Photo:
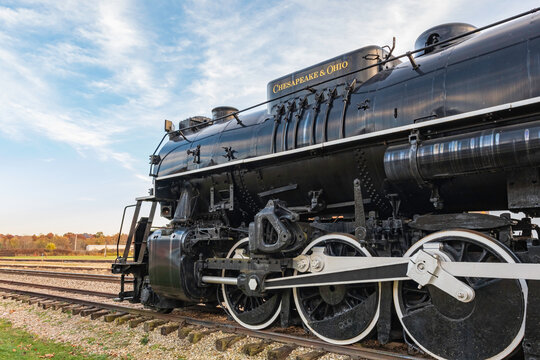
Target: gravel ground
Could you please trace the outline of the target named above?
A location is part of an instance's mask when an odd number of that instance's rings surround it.
[[[177,360],[181,358],[197,360],[202,359],[266,359],[268,350],[282,346],[282,344],[274,343],[258,355],[249,357],[241,353],[240,349],[247,343],[259,341],[258,339],[246,338],[236,343],[227,352],[220,352],[215,349],[215,340],[230,335],[222,332],[215,332],[205,337],[196,344],[192,344],[186,339],[180,339],[173,333],[168,336],[161,336],[158,330],[147,334],[141,326],[132,330],[126,325],[119,326],[101,321],[78,316],[72,316],[58,311],[44,310],[34,305],[23,304],[12,300],[0,300],[0,317],[10,321],[15,327],[20,328],[44,338],[63,342],[81,347],[90,353],[107,354],[112,358],[129,359],[141,359]],[[333,354],[327,354],[320,359],[325,360],[344,360],[349,357]],[[310,349],[296,348],[289,358],[293,358],[297,355],[310,351]]]

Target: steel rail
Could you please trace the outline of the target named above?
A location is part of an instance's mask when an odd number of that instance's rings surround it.
[[[305,347],[320,349],[328,352],[374,360],[396,360],[394,359],[420,360],[420,358],[404,354],[395,353],[384,350],[379,350],[367,348],[356,345],[340,345],[330,344],[317,339],[279,333],[267,330],[260,330],[256,331],[244,328],[238,325],[217,322],[199,319],[187,316],[175,314],[161,314],[150,310],[138,309],[112,304],[103,303],[54,295],[39,293],[30,291],[13,289],[0,287],[0,291],[26,296],[46,298],[57,301],[71,303],[89,307],[100,308],[111,311],[127,313],[144,317],[159,319],[172,322],[184,322],[188,324],[239,334],[248,335],[252,337]]]
[[[28,268],[51,269],[55,269],[78,270],[99,270],[110,271],[110,266],[106,267],[79,266],[66,266],[59,264],[54,265],[52,264],[42,264],[44,265],[38,264],[4,264],[0,262],[0,266],[8,268]]]
[[[6,258],[0,257],[0,261],[13,262],[49,262],[72,263],[101,263],[112,264],[114,261],[114,259],[107,260],[103,259],[102,260],[98,259],[45,259],[37,258],[33,259],[27,258],[29,259],[23,258]]]
[[[44,276],[56,278],[62,278],[80,280],[96,281],[105,282],[120,282],[120,276],[114,275],[93,274],[77,273],[61,272],[57,272],[34,270],[11,269],[7,268],[0,268],[0,273],[5,273],[19,275]],[[126,278],[126,282],[130,282],[134,279],[130,278]]]
[[[97,291],[62,287],[47,285],[31,283],[0,279],[0,283],[3,284],[18,286],[23,286],[54,291],[80,294],[84,295],[100,297],[107,298],[111,299],[117,297],[117,294]]]

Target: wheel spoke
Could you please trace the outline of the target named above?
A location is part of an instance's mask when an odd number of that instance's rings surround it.
[[[338,254],[339,256],[343,256],[344,254],[345,248],[344,244],[338,244],[338,248],[339,248]]]
[[[226,307],[233,318],[240,324],[245,327],[256,330],[265,328],[272,324],[279,314],[281,310],[281,301],[279,293],[270,292],[261,297],[257,296],[248,296],[236,286],[228,285],[222,285],[221,288]],[[227,258],[231,258],[235,254],[235,250],[242,249],[247,249],[249,242],[247,237],[234,245],[228,253]],[[222,276],[236,277],[239,273],[238,271],[228,270],[222,272]],[[248,253],[244,251],[244,257],[247,258]],[[250,312],[256,311],[257,317]]]
[[[347,293],[347,296],[350,298],[358,300],[362,302],[363,301],[368,297],[354,295],[351,293]]]
[[[310,300],[315,298],[320,297],[320,294],[316,293],[313,293],[309,295],[303,295],[302,298],[304,301]]]
[[[508,280],[477,278],[457,278],[467,283],[475,290],[475,299],[468,303],[461,302],[439,289],[428,285],[421,289],[416,288],[417,284],[412,281],[397,281],[394,286],[394,294],[396,313],[408,336],[425,352],[436,358],[469,358],[473,359],[488,358],[498,359],[506,358],[521,343],[525,322],[525,282],[520,280]],[[468,262],[516,262],[510,251],[496,241],[483,234],[465,230],[448,230],[429,235],[427,239],[421,240],[412,246],[403,256],[410,257],[430,242],[442,244],[440,257],[443,261]],[[505,331],[494,336],[494,329],[504,327]],[[445,334],[445,341],[441,341],[439,334]]]
[[[330,308],[330,305],[326,303],[325,304],[323,315],[323,318],[327,318],[328,313]]]
[[[326,341],[338,344],[350,344],[358,341],[370,333],[377,321],[379,313],[379,294],[380,288],[378,283],[363,283],[359,284],[348,284],[332,286],[293,288],[293,294],[298,312],[304,323],[312,333]],[[304,250],[303,254],[311,254],[312,247],[323,247],[325,255],[338,257],[343,256],[371,256],[367,249],[361,248],[359,243],[348,235],[333,234],[323,236],[313,242]],[[343,329],[338,327],[337,323],[345,323],[348,325]],[[364,312],[362,316],[358,316],[359,311]],[[357,319],[350,324],[351,319]]]
[[[483,250],[477,261],[478,262],[484,262],[488,257],[490,255],[486,249],[483,249]]]
[[[407,313],[411,312],[420,308],[427,307],[425,306],[431,305],[431,301],[427,300],[416,304],[407,306]]]
[[[324,304],[324,302],[321,298],[320,300],[314,308],[310,311],[309,312],[310,315],[314,314],[320,306]]]

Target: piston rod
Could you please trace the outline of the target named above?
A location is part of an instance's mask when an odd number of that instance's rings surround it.
[[[202,282],[206,283],[217,284],[233,285],[237,285],[238,281],[237,278],[231,277],[208,276],[202,276]]]

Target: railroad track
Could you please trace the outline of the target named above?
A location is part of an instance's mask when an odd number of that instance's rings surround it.
[[[60,272],[44,271],[40,270],[18,269],[4,268],[0,268],[0,273],[5,273],[19,275],[40,276],[44,276],[54,278],[61,278],[79,280],[97,281],[104,282],[120,282],[120,276],[116,275],[92,274],[80,273]],[[126,277],[126,282],[129,282],[133,280],[132,278]]]
[[[52,264],[45,265],[37,263],[31,264],[13,264],[0,264],[0,266],[8,268],[31,268],[48,269],[52,270],[56,269],[71,270],[78,270],[78,271],[82,270],[103,271],[110,271],[110,267],[103,267],[81,266],[66,266],[58,264],[59,265],[50,265]]]
[[[200,319],[177,314],[164,314],[142,309],[137,309],[114,304],[108,304],[63,296],[47,294],[31,291],[0,287],[0,293],[3,298],[9,298],[30,303],[36,303],[46,309],[61,309],[65,311],[71,310],[73,314],[87,315],[96,320],[102,318],[109,322],[129,319],[129,326],[134,327],[142,323],[147,331],[159,327],[163,336],[177,331],[179,337],[189,337],[193,341],[189,333],[204,337],[209,332],[200,332],[195,329],[204,328],[210,331],[222,331],[230,335],[216,341],[216,345],[226,343],[226,339],[236,336],[248,336],[264,340],[254,344],[247,344],[244,348],[250,345],[261,347],[268,346],[271,342],[284,344],[281,348],[270,350],[278,352],[297,347],[313,348],[317,351],[334,353],[358,358],[376,360],[405,359],[411,360],[420,359],[409,355],[367,348],[356,345],[341,346],[327,343],[312,337],[304,337],[267,330],[254,331],[232,324]]]
[[[74,293],[83,295],[100,297],[112,299],[118,296],[117,294],[97,291],[62,287],[47,285],[7,280],[0,279],[0,284],[12,285],[17,286],[23,286],[46,290],[63,292],[68,293]]]
[[[114,262],[114,259],[109,260],[89,259],[35,259],[13,258],[0,258],[0,262],[45,262],[58,263],[56,262],[63,263],[83,263],[110,264]]]

